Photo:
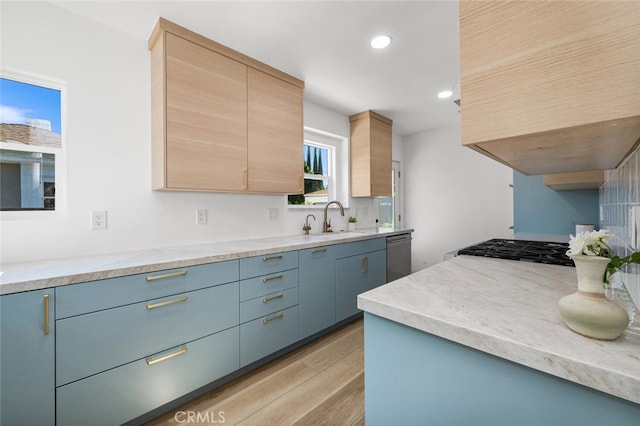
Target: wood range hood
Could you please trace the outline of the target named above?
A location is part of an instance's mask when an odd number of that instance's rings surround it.
[[[640,17],[640,2],[477,2],[462,0],[460,4],[461,98],[462,144],[494,159],[526,175],[556,175],[568,173],[576,174],[617,168],[637,147],[640,142]]]

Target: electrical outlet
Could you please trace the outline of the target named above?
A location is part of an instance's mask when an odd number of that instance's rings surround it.
[[[277,208],[268,208],[268,212],[270,221],[277,221],[279,217],[279,209]]]
[[[199,225],[206,225],[207,223],[207,209],[196,209],[196,224]]]
[[[91,230],[107,230],[107,211],[105,210],[103,211],[91,211]]]

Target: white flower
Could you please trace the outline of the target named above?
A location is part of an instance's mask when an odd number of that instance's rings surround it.
[[[569,249],[565,254],[570,257],[577,255],[591,255],[596,256],[611,257],[611,250],[607,242],[609,240],[615,236],[606,230],[600,230],[598,231],[584,232],[574,236],[570,234]]]

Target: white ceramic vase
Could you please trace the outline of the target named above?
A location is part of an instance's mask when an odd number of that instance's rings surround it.
[[[627,312],[614,302],[605,298],[603,285],[605,271],[610,259],[605,257],[582,255],[576,255],[572,257],[575,264],[578,283],[578,292],[571,294],[560,299],[558,306],[561,315],[567,326],[575,332],[591,338],[603,340],[614,340],[625,330],[629,323]]]
[[[347,223],[348,231],[353,232],[356,230],[356,223],[354,222],[349,222]]]

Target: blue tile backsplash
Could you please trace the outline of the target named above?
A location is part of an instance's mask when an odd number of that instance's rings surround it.
[[[631,206],[640,205],[640,147],[615,170],[609,170],[605,172],[605,181],[600,190],[600,228],[609,230],[616,235],[612,248],[616,254],[624,257],[633,251],[631,236]],[[632,265],[624,271],[623,279],[637,306],[640,306],[640,265]]]

